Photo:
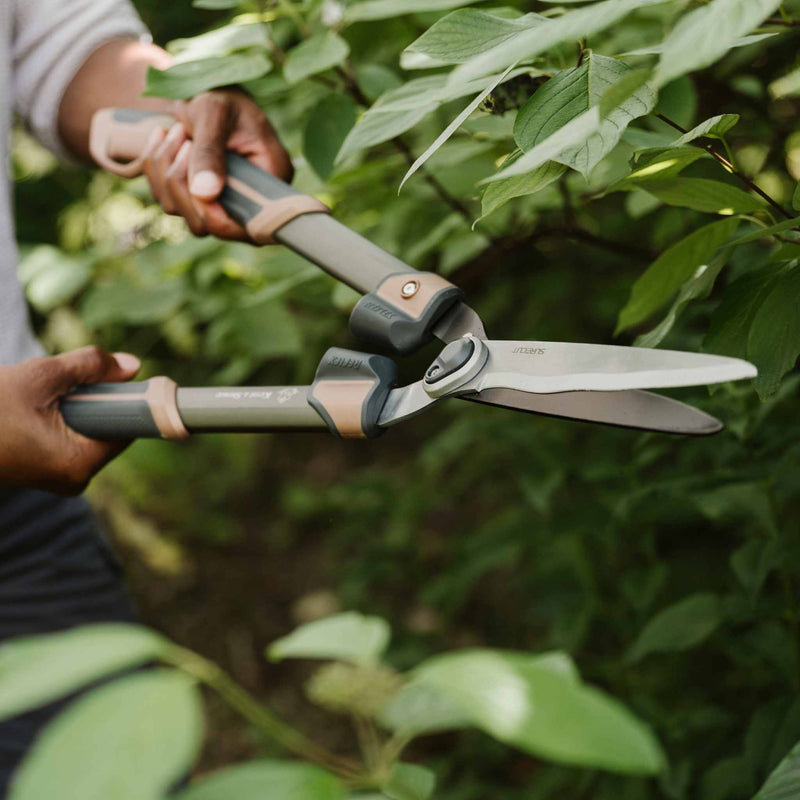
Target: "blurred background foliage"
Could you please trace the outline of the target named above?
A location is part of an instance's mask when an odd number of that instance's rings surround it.
[[[323,436],[209,436],[180,444],[137,442],[93,483],[91,496],[117,542],[145,622],[227,667],[239,681],[335,749],[353,748],[349,731],[308,704],[300,690],[305,667],[263,664],[262,647],[299,623],[346,608],[382,614],[397,631],[390,660],[402,669],[433,653],[474,644],[531,651],[561,648],[573,654],[585,679],[604,687],[653,725],[670,758],[670,771],[657,783],[547,765],[469,732],[431,738],[415,750],[440,776],[440,799],[649,798],[724,800],[749,797],[800,737],[800,423],[796,414],[797,378],[791,375],[763,404],[749,386],[677,393],[726,421],[727,431],[707,441],[646,435],[451,403],[372,442],[346,442]],[[419,174],[396,192],[409,163],[404,147],[419,155],[462,108],[466,100],[442,104],[403,137],[403,148],[387,143],[338,164],[305,162],[304,143],[328,104],[343,103],[341,93],[313,80],[289,86],[274,72],[251,87],[296,159],[296,186],[324,198],[339,219],[416,267],[439,270],[462,286],[494,337],[609,342],[633,283],[660,252],[711,219],[700,211],[661,204],[643,193],[592,195],[635,148],[624,140],[596,170],[589,185],[576,172],[531,196],[514,200],[472,229],[458,207],[479,218],[477,181],[496,170],[518,102],[512,90],[496,92],[426,166],[436,185]],[[126,183],[105,174],[59,165],[19,130],[13,156],[22,275],[43,341],[55,351],[92,343],[141,355],[147,375],[168,374],[183,385],[307,383],[328,346],[358,347],[345,325],[356,295],[288,252],[190,238],[182,222],[161,215],[142,180]],[[718,113],[742,115],[726,139],[737,164],[776,200],[789,208],[800,169],[797,99],[767,90],[797,65],[797,34],[787,25],[777,36],[733,51],[717,65],[666,85],[657,109],[687,128]],[[399,56],[442,12],[414,14],[355,25],[345,30],[359,91],[370,101],[403,81]],[[664,343],[678,349],[699,350],[725,284],[796,246],[761,240],[736,248],[726,276],[709,296],[690,305]],[[196,9],[186,0],[135,2],[160,44],[220,26],[243,9]],[[212,699],[204,769],[240,760],[269,747]],[[663,22],[643,12],[587,43],[601,50],[639,47]],[[290,46],[299,36],[285,0],[271,10],[275,40]],[[402,375],[415,378],[435,354],[435,348],[402,363]],[[556,52],[562,68],[576,63],[574,43]],[[664,123],[649,115],[639,128],[664,137]],[[542,3],[508,2],[521,11],[553,9]],[[718,165],[704,161],[691,167],[700,178]]]

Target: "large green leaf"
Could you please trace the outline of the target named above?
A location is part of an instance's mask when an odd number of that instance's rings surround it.
[[[611,26],[635,9],[659,3],[664,0],[604,0],[550,19],[530,30],[522,31],[458,66],[451,75],[450,80],[454,84],[499,71],[521,60],[529,60],[565,41],[575,41],[589,37]]]
[[[717,596],[712,594],[695,594],[680,601],[661,611],[646,624],[627,654],[627,660],[637,661],[652,653],[681,651],[689,649],[703,642],[719,625],[722,619],[721,602]]]
[[[678,242],[660,255],[634,284],[629,301],[620,313],[616,333],[620,332],[642,322],[664,305],[698,270],[709,265],[715,254],[735,232],[738,225],[738,219],[725,219],[704,226]]]
[[[780,563],[778,539],[772,538],[766,538],[758,537],[750,540],[744,545],[733,553],[730,559],[731,568],[737,578],[752,600],[754,602],[770,572]]]
[[[560,178],[566,170],[566,166],[555,162],[549,161],[530,172],[523,175],[489,183],[482,196],[482,218],[492,213],[513,198],[533,194],[547,187]]]
[[[143,96],[155,96],[176,99],[187,99],[215,88],[249,81],[263,76],[271,70],[272,65],[269,59],[261,52],[239,53],[181,62],[164,70],[148,69],[146,89]]]
[[[637,338],[635,344],[641,347],[657,347],[672,329],[678,317],[689,303],[694,300],[707,298],[713,289],[716,280],[727,261],[730,251],[724,250],[715,255],[708,264],[701,265],[692,276],[681,286],[678,295],[663,320],[653,329]]]
[[[90,260],[84,256],[69,256],[57,248],[49,245],[40,245],[29,251],[19,265],[19,278],[25,284],[27,296],[34,308],[43,313],[47,313],[56,307],[72,299],[86,287],[93,275]]]
[[[735,281],[727,287],[721,303],[712,316],[704,342],[704,349],[710,352],[741,358],[748,358],[748,340],[753,320],[761,304],[773,286],[777,277],[786,267],[786,263],[771,265],[748,274]]]
[[[737,114],[723,114],[709,118],[675,140],[671,143],[670,147],[678,147],[689,143],[699,138],[703,137],[720,138],[739,122],[740,116]]]
[[[687,145],[671,148],[649,148],[639,151],[635,157],[635,166],[632,172],[619,184],[615,188],[626,188],[632,183],[638,183],[651,180],[661,180],[675,176],[692,163],[708,155],[706,151],[698,147]]]
[[[796,267],[779,275],[774,281],[754,315],[748,339],[748,357],[759,369],[756,387],[762,399],[778,391],[782,377],[795,366],[800,352],[800,270]]]
[[[753,800],[793,800],[800,795],[800,745],[798,743],[771,773]]]
[[[599,105],[611,88],[633,72],[630,67],[615,59],[589,53],[580,66],[558,73],[535,93],[519,110],[514,127],[514,135],[518,145],[524,151],[529,151],[588,110]],[[652,110],[655,102],[655,95],[650,87],[646,84],[639,87],[619,104],[613,104],[609,113],[604,115],[600,127],[584,143],[564,150],[554,159],[587,175],[601,159],[615,147],[625,129],[630,122]]]
[[[25,710],[40,706],[67,695],[104,676],[157,659],[169,647],[169,643],[156,633],[138,626],[119,624],[99,624],[51,634],[26,637],[10,641],[0,646],[0,719],[12,717]]]
[[[268,47],[269,41],[264,24],[250,23],[248,24],[231,24],[194,37],[173,40],[168,45],[168,50],[182,61],[195,60],[216,56],[224,56],[239,50],[243,50],[253,47]]]
[[[670,178],[649,179],[639,184],[641,188],[653,195],[666,204],[708,213],[727,215],[742,213],[750,213],[764,209],[764,202],[758,197],[729,184],[716,180],[697,178],[674,177]]]
[[[390,778],[381,788],[384,795],[392,800],[429,800],[432,796],[435,788],[436,780],[435,773],[424,767],[412,764],[396,763],[393,768]]]
[[[480,0],[360,0],[349,5],[345,13],[345,19],[350,22],[384,19],[401,16],[413,13],[452,9],[478,2]]]
[[[332,616],[303,625],[287,636],[276,641],[267,650],[269,658],[277,661],[290,658],[330,659],[364,665],[375,664],[381,659],[388,645],[391,633],[388,623],[379,617],[367,616],[352,612]]]
[[[176,796],[174,800],[339,800],[345,796],[342,782],[333,775],[309,764],[264,760],[228,768],[203,778]]]
[[[333,171],[337,155],[349,133],[356,123],[358,111],[356,105],[347,95],[332,93],[319,102],[311,112],[305,128],[303,142],[303,152],[308,162],[320,178],[327,179]]]
[[[664,85],[675,78],[711,64],[721,57],[743,36],[749,33],[780,6],[781,0],[713,0],[709,4],[694,10],[682,17],[663,43],[655,80],[658,85]]]
[[[664,768],[664,756],[650,730],[615,700],[602,692],[580,682],[570,661],[561,655],[534,656],[485,650],[470,650],[439,656],[425,662],[412,672],[410,688],[422,687],[441,696],[476,726],[501,741],[543,758],[575,765],[600,768],[628,774],[655,774]],[[391,702],[397,708],[405,703],[402,690]]]
[[[349,54],[349,46],[345,40],[334,32],[329,30],[324,33],[317,34],[293,48],[288,54],[284,66],[284,75],[287,81],[291,85],[343,63]]]
[[[18,771],[10,793],[10,800],[41,800],[46,797],[64,800],[151,800],[165,795],[187,772],[198,754],[202,738],[203,718],[200,695],[193,680],[174,670],[156,670],[119,679],[92,692],[69,707],[41,734]]]
[[[98,286],[87,293],[81,307],[82,317],[87,327],[94,328],[113,323],[141,325],[161,322],[173,315],[186,299],[186,283],[181,279],[171,279],[158,285],[146,286],[138,286],[127,280],[121,279],[110,284]]]
[[[531,12],[519,18],[501,17],[483,10],[469,9],[459,9],[439,20],[405,50],[400,63],[405,68],[423,68],[438,65],[461,63],[487,49],[501,44],[518,33],[533,28],[547,19]]]

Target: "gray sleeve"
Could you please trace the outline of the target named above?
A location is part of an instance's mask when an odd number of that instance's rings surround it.
[[[13,0],[14,16],[13,51],[13,93],[15,109],[38,140],[51,151],[63,158],[69,158],[58,136],[58,109],[65,90],[74,76],[94,50],[110,40],[121,38],[139,38],[148,32],[128,0]]]

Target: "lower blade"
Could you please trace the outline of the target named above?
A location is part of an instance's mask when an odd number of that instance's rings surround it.
[[[544,415],[647,431],[702,436],[716,433],[724,428],[720,421],[702,411],[670,398],[644,391],[594,391],[566,392],[558,394],[533,394],[511,389],[488,389],[478,394],[466,395],[458,398],[489,405]]]

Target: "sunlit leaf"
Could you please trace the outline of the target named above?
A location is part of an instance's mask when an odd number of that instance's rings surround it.
[[[182,61],[197,60],[214,56],[224,56],[239,50],[245,50],[251,47],[268,47],[268,39],[264,25],[259,23],[231,24],[191,38],[184,38],[171,41],[168,45],[168,50]]]
[[[284,66],[284,76],[290,85],[298,83],[304,79],[325,71],[344,62],[349,53],[349,46],[345,40],[334,32],[329,30],[324,33],[316,35],[294,47],[288,54]]]
[[[547,162],[536,169],[523,175],[493,182],[488,184],[482,196],[482,219],[492,213],[513,198],[533,194],[547,187],[560,178],[566,172],[567,166],[554,162]]]
[[[40,706],[71,693],[100,678],[156,659],[169,647],[168,642],[154,632],[137,626],[120,624],[100,624],[52,634],[32,636],[9,641],[0,646],[0,719],[12,717],[22,711]]]
[[[568,659],[559,654],[539,656],[483,650],[468,650],[436,657],[425,662],[412,672],[409,688],[422,687],[439,694],[477,727],[501,741],[543,758],[565,763],[631,774],[655,774],[665,766],[663,754],[649,729],[616,701],[598,690],[581,683]],[[392,702],[399,707],[404,703],[402,689]]]
[[[187,789],[175,796],[175,800],[340,800],[345,796],[342,782],[333,775],[313,765],[291,762],[262,760],[227,768],[202,778]]]
[[[382,793],[392,800],[429,800],[433,795],[436,783],[435,773],[424,767],[412,764],[398,763],[394,765],[389,781],[381,787]]]
[[[163,796],[185,775],[198,754],[202,737],[203,719],[200,695],[193,680],[175,670],[156,670],[118,679],[77,700],[40,735],[14,778],[9,800],[40,800],[52,797],[61,800],[145,800]]]
[[[277,661],[290,658],[330,659],[365,665],[377,663],[385,652],[390,638],[390,627],[382,618],[350,612],[329,617],[303,625],[287,636],[275,641],[267,650],[269,658]]]
[[[614,86],[633,74],[633,70],[618,60],[589,53],[581,66],[558,73],[532,96],[519,111],[514,128],[514,135],[519,147],[526,152],[555,135],[566,125],[593,107],[600,106]],[[580,145],[562,150],[554,159],[587,175],[602,158],[612,150],[619,140],[626,126],[635,119],[649,112],[655,103],[655,95],[648,85],[639,83],[632,93],[626,92],[620,99],[620,103],[610,102],[607,114],[601,107],[602,121],[598,130],[594,132]]]
[[[675,140],[671,143],[670,147],[677,147],[692,142],[698,138],[705,137],[720,138],[739,122],[740,116],[737,114],[724,114],[709,118]]]
[[[478,0],[359,0],[346,7],[345,19],[350,22],[384,19],[413,13],[452,9],[478,2]]]
[[[628,661],[637,661],[652,653],[684,651],[702,643],[718,627],[722,619],[722,610],[719,598],[712,594],[695,594],[680,601],[661,611],[647,623],[627,654]]]
[[[638,324],[646,319],[663,305],[689,280],[702,268],[708,266],[717,252],[735,232],[738,225],[738,219],[728,219],[714,222],[695,231],[662,253],[634,284],[629,301],[620,313],[617,328],[617,333]]]
[[[270,60],[261,52],[227,54],[226,55],[182,62],[163,70],[148,68],[146,89],[143,96],[155,96],[176,99],[187,99],[215,88],[245,82],[261,77],[269,72],[272,67]]]
[[[694,71],[713,63],[723,55],[743,36],[748,34],[781,5],[779,0],[713,0],[708,4],[691,11],[680,19],[663,43],[655,80],[658,85],[662,85],[677,77]]]

